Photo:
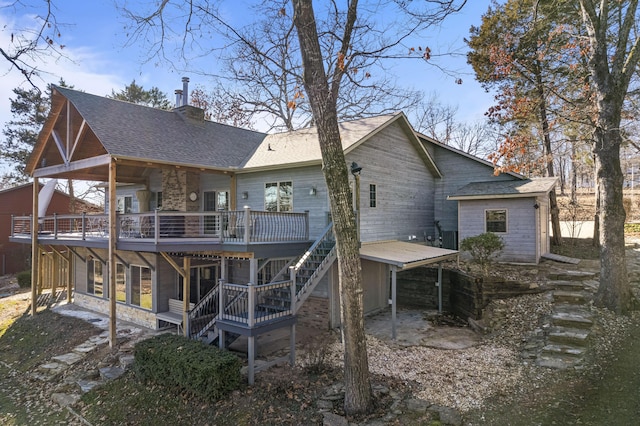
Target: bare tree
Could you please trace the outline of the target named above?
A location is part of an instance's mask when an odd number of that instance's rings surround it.
[[[484,159],[493,151],[497,139],[496,132],[489,120],[481,120],[473,122],[461,121],[456,118],[458,107],[442,103],[434,93],[416,107],[410,114],[415,129],[429,137],[467,153]]]
[[[344,348],[345,394],[345,411],[349,414],[366,413],[372,408],[372,399],[364,331],[362,275],[359,254],[359,245],[346,163],[338,129],[338,104],[343,80],[354,74],[368,71],[360,67],[370,59],[379,60],[390,57],[405,57],[409,49],[405,44],[412,37],[459,9],[466,1],[447,1],[439,0],[420,2],[382,2],[375,7],[366,5],[359,8],[357,0],[349,1],[344,11],[337,2],[327,3],[320,12],[314,12],[310,0],[292,0],[292,5],[282,0],[271,18],[289,21],[289,31],[297,33],[303,70],[300,90],[306,94],[318,134],[323,163],[323,171],[328,189],[337,247]],[[182,18],[180,30],[172,30],[181,36],[183,48],[198,38],[197,28],[212,31],[217,29],[241,39],[242,34],[219,14],[214,5],[206,1],[191,0],[174,4],[169,0],[165,0],[153,10],[142,15],[130,13],[138,25],[132,35],[148,40],[157,53],[163,54],[166,46],[163,35],[170,31],[167,27],[176,13]],[[388,16],[397,16],[397,20],[403,22],[366,21],[366,16],[382,17],[381,12]],[[426,51],[419,56],[423,60],[431,58]],[[359,38],[368,42],[357,45],[352,43]],[[265,56],[265,60],[273,62],[278,59]]]
[[[7,72],[17,72],[23,75],[32,87],[39,91],[33,80],[41,71],[41,58],[51,55],[55,57],[60,57],[65,46],[60,43],[61,35],[61,27],[56,18],[53,0],[42,0],[34,2],[15,0],[0,4],[0,10],[8,11],[10,15],[19,16],[28,14],[34,17],[30,23],[22,23],[16,19],[16,26],[11,28],[3,28],[3,39],[5,44],[0,47],[0,54],[8,64]]]

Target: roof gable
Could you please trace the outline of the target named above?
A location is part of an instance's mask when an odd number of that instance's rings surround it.
[[[52,143],[51,137],[61,112],[65,110],[64,105],[67,100],[87,124],[88,128],[108,155],[119,158],[220,169],[234,169],[239,167],[244,159],[255,149],[266,135],[263,133],[251,131],[209,121],[197,122],[185,118],[177,112],[163,110],[89,94],[65,88],[54,86],[52,96],[52,111],[39,137],[37,145],[29,163],[31,172]]]
[[[495,169],[495,165],[491,162],[456,148],[441,142],[423,134],[417,133],[418,138],[422,144],[430,144],[435,147],[443,149],[472,160],[478,162],[478,163]],[[518,179],[526,179],[525,176],[515,172],[502,172]]]
[[[306,165],[322,164],[322,158],[316,126],[295,131],[267,135],[260,146],[247,158],[243,165],[243,171],[249,171],[295,167]],[[439,177],[441,175],[434,161],[416,136],[406,117],[402,112],[397,114],[372,117],[339,123],[342,147],[346,155],[351,152],[384,129],[394,123],[398,123],[402,128],[411,144],[415,147],[418,153],[432,174]]]

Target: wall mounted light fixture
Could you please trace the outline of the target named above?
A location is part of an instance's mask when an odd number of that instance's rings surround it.
[[[309,195],[314,196],[317,194],[317,190],[315,186],[311,187],[311,188],[309,192]]]
[[[248,199],[248,195],[249,195],[247,191],[244,191],[242,194],[242,198],[244,199]]]

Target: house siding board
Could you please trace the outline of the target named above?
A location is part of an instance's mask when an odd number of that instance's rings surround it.
[[[293,185],[293,212],[300,212],[309,211],[310,233],[310,238],[314,239],[320,236],[328,223],[327,216],[329,211],[328,194],[320,165],[288,169],[257,172],[237,175],[237,191],[238,207],[247,206],[254,210],[264,211],[264,193],[265,183],[291,181]],[[317,189],[316,195],[310,195],[310,191],[313,186]],[[248,199],[243,199],[242,195],[244,191],[248,192]]]
[[[536,233],[534,232],[536,220],[535,197],[527,197],[526,198],[508,199],[472,200],[460,201],[460,221],[465,223],[465,227],[459,233],[459,242],[468,237],[479,235],[485,232],[485,209],[507,209],[507,233],[498,235],[502,238],[505,245],[504,249],[498,259],[502,261],[523,262],[536,262]]]
[[[361,223],[361,238],[363,242],[395,239],[406,240],[411,234],[420,238],[424,235],[433,235],[434,223],[434,198],[435,180],[420,157],[415,147],[410,143],[404,130],[396,123],[387,127],[360,146],[347,156],[348,163],[354,161],[364,168],[360,176]],[[376,184],[377,205],[375,208],[369,207],[369,184]]]
[[[447,200],[447,196],[452,195],[460,188],[472,182],[479,181],[502,180],[515,180],[516,178],[507,174],[494,175],[494,168],[491,166],[428,142],[424,142],[428,149],[434,155],[434,160],[444,175],[443,179],[437,179],[436,184],[435,220],[439,221],[441,228],[445,231],[453,231],[458,230],[458,201]]]

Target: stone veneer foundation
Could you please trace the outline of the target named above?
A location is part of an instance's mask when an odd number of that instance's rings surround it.
[[[157,329],[157,324],[156,317],[154,313],[143,309],[117,303],[116,308],[117,319],[123,321],[127,321],[153,330]],[[76,292],[74,296],[74,304],[80,307],[88,309],[102,314],[109,315],[109,300]]]

